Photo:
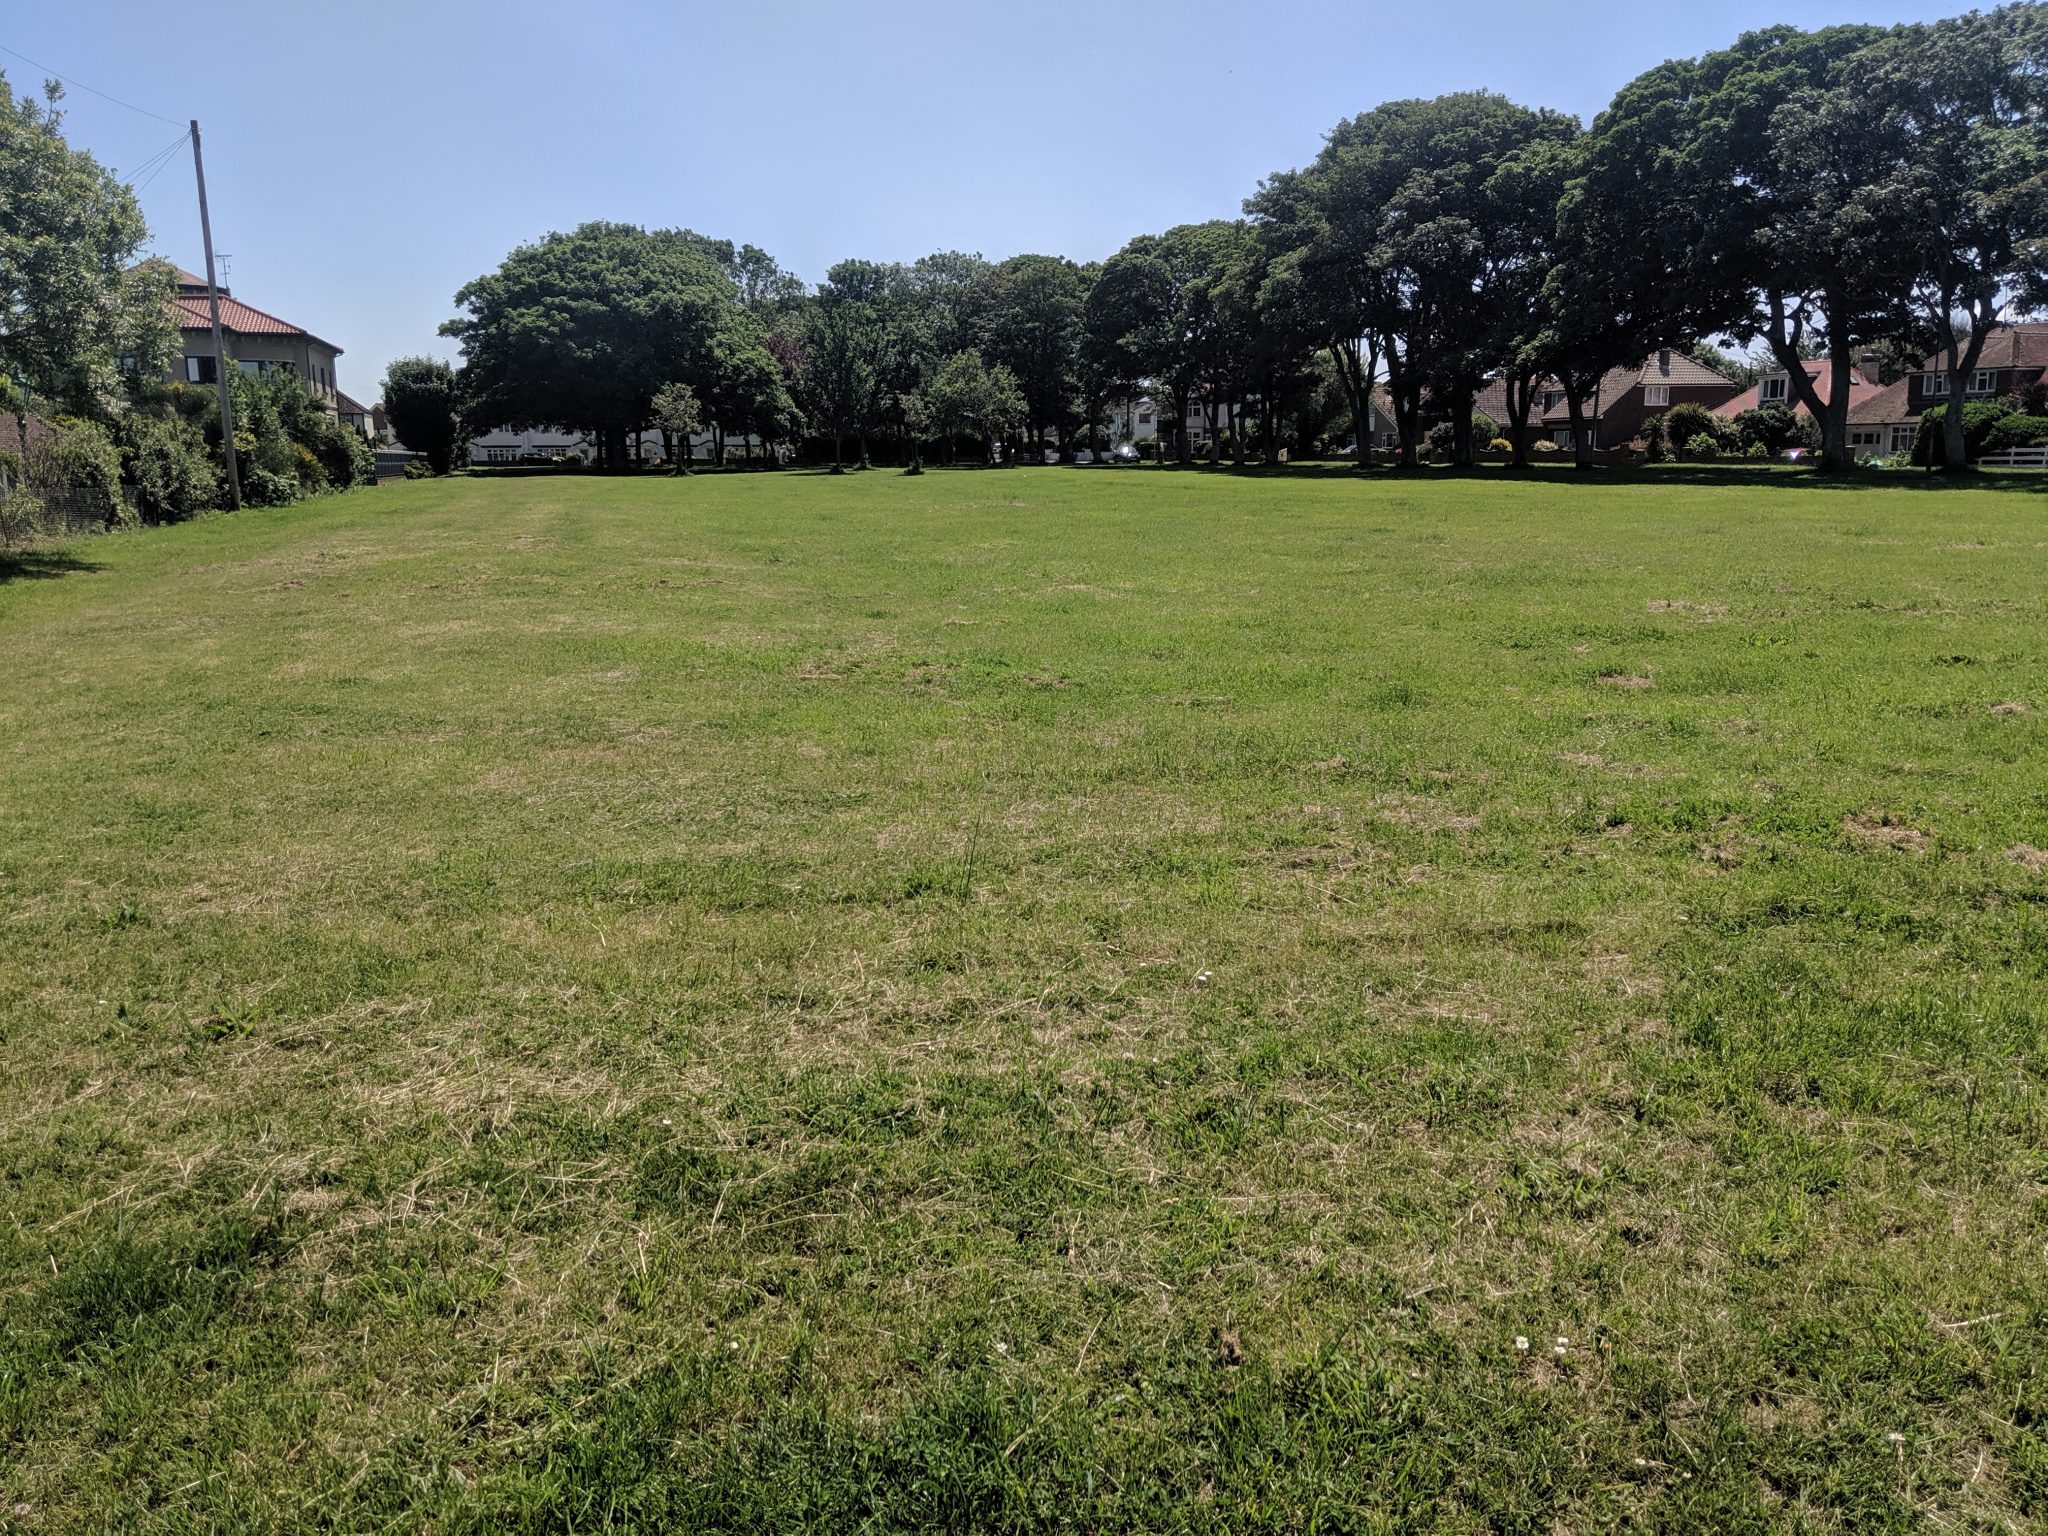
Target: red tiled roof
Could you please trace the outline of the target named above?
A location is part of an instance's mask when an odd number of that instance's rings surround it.
[[[1906,424],[1911,420],[1906,411],[1909,396],[1910,376],[1902,378],[1872,394],[1860,399],[1852,399],[1848,420],[1853,424]]]
[[[336,407],[339,414],[369,415],[371,408],[361,404],[337,389],[336,394]]]
[[[1585,402],[1585,417],[1597,421],[1607,406],[1619,401],[1638,387],[1659,384],[1684,388],[1734,387],[1732,382],[1716,371],[1701,364],[1681,350],[1674,348],[1651,353],[1641,364],[1620,366],[1609,370]],[[1546,424],[1559,425],[1570,421],[1569,401],[1561,399],[1557,405],[1539,414]]]
[[[1849,373],[1850,408],[1852,415],[1859,404],[1882,393],[1884,386],[1865,374],[1859,366],[1852,364]],[[1826,358],[1803,361],[1802,368],[1813,385],[1817,398],[1825,405],[1830,399],[1833,381],[1831,366]],[[1761,381],[1714,409],[1716,416],[1729,419],[1760,404]],[[1796,413],[1805,411],[1806,407],[1788,386],[1788,394],[1783,403],[1791,406]]]
[[[2021,322],[1999,325],[1987,334],[1977,367],[1984,369],[2023,369],[2033,367],[2048,367],[2048,322]],[[1938,356],[1925,359],[1922,371],[1933,371],[1945,367],[1945,361]]]

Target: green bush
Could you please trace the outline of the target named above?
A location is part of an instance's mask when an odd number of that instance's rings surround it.
[[[1645,433],[1652,446],[1651,457],[1657,457],[1656,445],[1660,441],[1683,456],[1699,456],[1698,444],[1703,437],[1709,450],[1704,457],[1717,456],[1727,435],[1727,424],[1703,406],[1691,401],[1673,407],[1653,422],[1659,430],[1655,436]]]
[[[1686,441],[1684,450],[1686,458],[1702,460],[1710,460],[1720,457],[1721,441],[1715,434],[1703,432],[1695,435]]]
[[[2033,447],[2048,444],[2048,417],[2015,413],[1999,418],[1985,435],[1981,453],[1993,453],[2013,448]],[[1966,407],[1966,438],[1968,430]]]
[[[433,477],[433,471],[424,457],[407,460],[403,471],[404,478],[408,480],[423,480]]]
[[[123,520],[126,511],[121,495],[122,466],[120,452],[108,432],[96,423],[73,417],[60,417],[52,424],[53,434],[32,451],[27,467],[27,478],[39,492],[64,491],[75,503],[81,499],[110,527]]]
[[[1442,457],[1447,457],[1453,452],[1455,440],[1455,423],[1444,420],[1431,427],[1426,435],[1426,445],[1431,452]],[[1485,444],[1499,435],[1499,425],[1484,413],[1475,411],[1471,418],[1471,435],[1475,447]]]
[[[1800,447],[1816,452],[1823,445],[1820,426],[1810,415],[1796,411],[1786,404],[1774,402],[1739,413],[1729,425],[1736,444],[1747,457],[1774,457],[1789,448]],[[1752,451],[1760,446],[1765,450],[1760,456]]]
[[[1981,456],[1991,432],[2001,420],[2016,414],[2015,408],[2009,401],[1999,400],[1966,401],[1963,407],[1963,428],[1966,459],[1973,462]],[[1944,434],[1947,406],[1934,406],[1922,414],[1912,450],[1913,462],[1916,466],[1945,465],[1947,461]]]
[[[242,478],[243,501],[246,506],[262,507],[287,505],[299,499],[301,490],[297,477],[279,474],[259,463],[251,463],[244,472]]]
[[[120,435],[126,480],[135,489],[140,517],[145,523],[170,523],[184,520],[221,504],[221,477],[199,429],[180,417],[156,417],[133,414],[121,424]]]

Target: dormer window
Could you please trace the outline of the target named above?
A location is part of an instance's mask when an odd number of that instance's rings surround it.
[[[1948,376],[1944,373],[1932,373],[1923,380],[1923,395],[1931,397],[1939,397],[1948,395],[1949,382]]]
[[[1978,370],[1973,373],[1968,386],[1968,393],[1975,395],[1987,395],[1993,393],[1996,387],[1996,370]]]
[[[1762,378],[1759,385],[1759,401],[1764,402],[1784,402],[1789,396],[1789,377],[1782,375]]]

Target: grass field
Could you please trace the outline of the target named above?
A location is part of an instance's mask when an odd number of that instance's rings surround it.
[[[449,480],[79,544],[0,566],[0,1526],[32,1532],[1036,1530],[1501,1532],[2041,1530],[2048,1501],[2048,502],[2017,475],[1958,491],[1903,478],[1845,490],[1771,473],[1512,481],[1027,470],[926,475]]]

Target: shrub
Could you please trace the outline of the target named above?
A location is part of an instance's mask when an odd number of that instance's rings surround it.
[[[1538,438],[1531,445],[1531,452],[1537,454],[1554,454],[1560,451],[1554,441],[1549,438]]]
[[[1736,443],[1747,456],[1755,457],[1753,449],[1760,445],[1765,451],[1762,457],[1773,457],[1791,447],[1801,447],[1817,451],[1821,446],[1821,429],[1810,415],[1798,412],[1786,404],[1774,402],[1739,413],[1729,425]]]
[[[1488,445],[1488,451],[1511,454],[1514,446],[1510,440],[1502,436],[1495,436]]]
[[[1691,437],[1685,444],[1685,456],[1694,459],[1709,460],[1717,458],[1720,454],[1721,444],[1719,438],[1711,433],[1702,432]]]
[[[293,477],[298,482],[301,493],[307,495],[317,494],[327,488],[328,480],[319,456],[305,444],[296,441],[292,443]]]
[[[1774,457],[1774,450],[1767,446],[1761,441],[1752,441],[1742,451],[1744,457],[1754,460],[1767,460]]]
[[[1726,424],[1703,406],[1692,402],[1685,402],[1671,408],[1659,419],[1662,441],[1685,456],[1696,456],[1700,452],[1696,446],[1703,437],[1709,451],[1703,456],[1712,457],[1718,454],[1727,431]]]
[[[101,426],[81,418],[57,418],[52,436],[33,449],[27,467],[27,479],[41,492],[62,491],[111,526],[122,520],[125,509],[121,497],[121,457],[113,440]]]
[[[2039,446],[2048,443],[2048,416],[2015,413],[1999,418],[1985,435],[1981,453],[1994,453],[2007,449]],[[1966,408],[1966,438],[1968,429]]]
[[[174,523],[220,505],[221,477],[199,429],[179,417],[153,417],[133,414],[122,426],[122,448],[127,480],[135,489],[140,517],[147,523]]]
[[[423,480],[433,477],[433,471],[424,458],[415,458],[407,461],[404,466],[403,475],[406,480]],[[570,462],[581,463],[573,455]]]
[[[2009,401],[1967,401],[1963,408],[1963,426],[1966,460],[1975,461],[1985,450],[1986,440],[1998,422],[2017,413]],[[1947,406],[1935,406],[1922,413],[1912,450],[1913,464],[1920,466],[1947,464],[1944,430]]]
[[[298,499],[301,493],[297,477],[279,474],[259,463],[251,463],[242,476],[243,501],[245,505],[259,507],[288,505]]]
[[[1434,454],[1448,458],[1454,450],[1455,438],[1455,424],[1450,421],[1442,421],[1431,427],[1426,434],[1426,447]],[[1471,433],[1474,444],[1485,444],[1499,435],[1499,425],[1482,412],[1475,411],[1471,418]]]

